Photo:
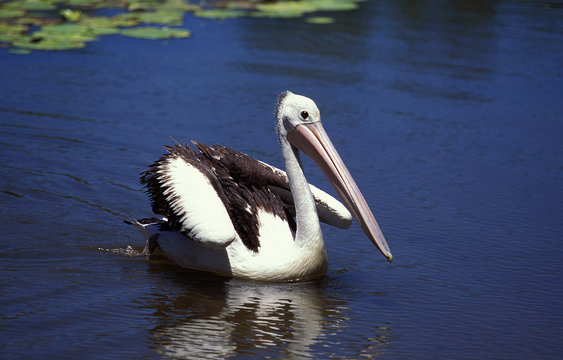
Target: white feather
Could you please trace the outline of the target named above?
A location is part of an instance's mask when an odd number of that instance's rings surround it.
[[[326,252],[322,240],[312,247],[301,247],[295,241],[295,234],[291,232],[287,222],[277,216],[258,208],[257,219],[260,231],[259,237],[260,247],[257,253],[250,252],[239,239],[226,248],[231,266],[231,275],[240,278],[250,278],[263,281],[302,280],[324,274],[328,265]],[[322,233],[317,235],[322,239]]]
[[[158,243],[162,251],[177,264],[189,268],[208,271],[230,276],[266,281],[303,280],[319,276],[326,272],[328,262],[323,243],[319,242],[313,247],[300,247],[294,240],[294,234],[290,231],[287,223],[277,216],[259,209],[257,219],[260,225],[260,232],[259,236],[260,246],[258,253],[251,251],[246,247],[238,236],[230,245],[223,249],[203,247],[176,232],[165,231],[160,233]],[[319,234],[320,239],[323,235]]]
[[[183,230],[187,230],[188,237],[205,246],[214,247],[226,247],[236,238],[236,232],[224,205],[206,176],[199,170],[179,157],[169,160],[159,172],[164,180],[162,185],[168,189],[164,193],[174,212],[180,216]]]

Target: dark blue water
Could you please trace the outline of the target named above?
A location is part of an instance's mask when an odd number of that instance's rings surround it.
[[[309,358],[512,358],[555,359],[563,356],[563,143],[563,10],[561,4],[538,1],[487,1],[455,2],[367,1],[359,11],[336,13],[334,25],[310,25],[303,20],[239,19],[219,22],[186,16],[184,27],[194,33],[186,40],[150,41],[109,36],[73,52],[36,52],[25,57],[0,51],[0,212],[2,219],[0,250],[0,350],[2,358]],[[143,244],[139,233],[122,223],[123,216],[150,216],[150,208],[137,177],[174,139],[230,146],[282,167],[272,114],[276,96],[286,89],[312,97],[321,109],[325,127],[368,200],[396,258],[389,266],[356,224],[347,231],[323,227],[330,263],[328,275],[314,282],[290,284],[265,284],[221,278],[176,267],[162,259],[148,261],[137,253]],[[329,191],[330,187],[312,163],[306,161],[308,179]]]

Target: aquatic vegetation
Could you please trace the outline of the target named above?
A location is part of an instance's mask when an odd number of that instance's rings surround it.
[[[18,39],[27,31],[28,27],[24,25],[16,24],[8,24],[0,23],[0,42],[10,43]]]
[[[233,9],[201,9],[194,12],[194,16],[205,18],[210,18],[223,20],[229,18],[233,18],[247,16],[247,12],[245,11]]]
[[[186,30],[180,29],[153,27],[137,27],[135,28],[126,29],[121,31],[121,35],[145,39],[161,39],[180,38],[184,38],[190,36],[190,32]]]
[[[20,9],[0,9],[0,19],[4,18],[5,19],[12,18],[16,18],[25,16],[26,12],[24,10]]]
[[[284,2],[278,2],[259,4],[256,7],[258,12],[253,13],[253,16],[284,17],[299,17],[307,13],[317,11],[319,10],[313,2],[307,1],[288,1]]]
[[[359,0],[308,0],[286,1],[245,0],[231,1],[212,1],[204,6],[190,3],[189,0],[7,0],[0,3],[0,47],[8,47],[13,54],[27,54],[34,50],[70,50],[84,47],[89,42],[97,40],[102,35],[119,35],[147,39],[160,39],[185,38],[190,36],[190,31],[169,26],[182,26],[187,12],[196,17],[222,20],[241,17],[297,18],[320,11],[347,11],[357,9]],[[312,24],[329,24],[334,22],[334,18],[323,16],[309,16],[304,20]],[[100,9],[116,9],[114,16],[105,16],[97,15]]]
[[[75,10],[67,8],[62,10],[59,13],[63,16],[65,20],[73,22],[79,21],[82,16],[82,12],[79,10]]]
[[[307,24],[308,23],[315,24],[329,24],[334,23],[334,19],[330,17],[322,17],[318,16],[320,17],[310,17],[306,19]]]

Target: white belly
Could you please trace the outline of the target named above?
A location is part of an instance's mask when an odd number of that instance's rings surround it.
[[[222,249],[204,247],[178,233],[170,232],[162,232],[159,237],[158,243],[163,252],[172,260],[182,267],[208,271],[239,278],[245,278],[266,281],[280,281],[303,280],[324,275],[327,269],[327,257],[321,233],[318,234],[320,241],[316,241],[317,246],[309,248],[301,248],[295,244],[294,236],[287,223],[278,217],[260,210],[257,217],[259,224],[260,232],[259,236],[260,246],[257,253],[251,251],[246,247],[238,236],[230,245]]]

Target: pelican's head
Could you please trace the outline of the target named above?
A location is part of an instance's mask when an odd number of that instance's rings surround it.
[[[322,126],[320,116],[320,111],[312,99],[286,91],[280,95],[276,108],[277,131],[281,142],[287,139],[293,148],[300,150],[313,159],[327,177],[350,212],[358,222],[366,234],[387,259],[390,263],[393,258],[388,245],[367,203]]]
[[[295,129],[299,124],[307,124],[316,122],[320,122],[320,112],[313,100],[304,96],[295,94],[289,91],[286,91],[280,95],[276,107],[277,131],[279,136],[287,137],[287,134]]]

